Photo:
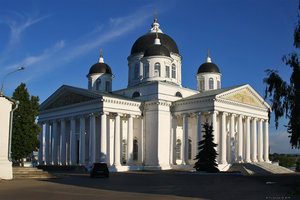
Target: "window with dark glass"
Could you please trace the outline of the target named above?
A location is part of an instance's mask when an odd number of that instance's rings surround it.
[[[175,64],[172,64],[172,78],[176,78],[176,68]]]
[[[134,69],[134,79],[139,79],[140,67],[139,63],[136,63]]]
[[[188,159],[191,160],[192,158],[192,140],[190,139],[188,139]]]
[[[144,78],[148,78],[149,76],[149,63],[145,63],[144,66]]]
[[[133,159],[134,161],[138,160],[138,141],[135,139],[134,138],[133,145]]]
[[[175,148],[176,154],[176,159],[181,159],[181,140],[179,139],[177,139],[176,144],[176,150]]]
[[[165,77],[168,78],[170,78],[170,67],[168,66],[166,66],[166,73]]]
[[[214,82],[213,78],[209,78],[209,89],[212,89],[210,90],[214,89]]]
[[[158,63],[155,63],[154,70],[154,76],[156,77],[160,77],[161,75],[161,67],[160,63],[156,62]]]

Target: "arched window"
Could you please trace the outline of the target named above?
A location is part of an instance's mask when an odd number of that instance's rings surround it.
[[[133,160],[136,161],[138,160],[138,142],[135,138],[133,141]]]
[[[132,98],[140,97],[141,96],[140,93],[141,92],[135,91],[132,96]]]
[[[159,62],[157,62],[156,64],[155,62],[154,71],[154,76],[156,77],[160,77],[161,75],[161,67]]]
[[[182,94],[180,92],[176,92],[175,96],[180,97],[182,97]]]
[[[166,71],[164,72],[166,72],[165,76],[166,78],[170,78],[170,67],[168,66],[166,66]]]
[[[127,143],[125,139],[123,139],[122,142],[122,164],[126,164],[127,158]]]
[[[217,89],[220,89],[221,87],[220,80],[218,80],[217,83]]]
[[[213,78],[209,78],[209,88],[210,90],[214,89],[214,82]]]
[[[134,79],[139,79],[140,66],[139,63],[136,63],[134,69]]]
[[[192,140],[190,139],[188,139],[188,159],[191,160],[192,158]]]
[[[110,81],[106,81],[106,86],[105,91],[110,92],[111,90]]]
[[[144,78],[148,78],[149,76],[149,63],[144,63]]]
[[[98,79],[96,82],[96,90],[100,90],[101,80],[102,79]]]
[[[176,78],[176,65],[174,64],[172,64],[172,78]]]
[[[176,154],[176,159],[179,159],[177,160],[181,159],[181,140],[179,139],[177,139],[176,144],[176,150],[175,148]]]
[[[203,79],[201,80],[200,81],[200,90],[203,91],[205,87],[204,83],[205,85],[205,83]]]

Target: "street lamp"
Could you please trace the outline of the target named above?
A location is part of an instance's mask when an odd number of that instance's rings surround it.
[[[3,92],[4,82],[7,77],[8,76],[13,73],[18,71],[26,69],[23,67],[21,67],[16,70],[11,72],[10,72],[4,76],[1,89],[1,95],[3,95]]]

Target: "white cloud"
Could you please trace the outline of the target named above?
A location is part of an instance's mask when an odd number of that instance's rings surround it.
[[[298,149],[292,149],[290,144],[289,141],[288,133],[286,132],[273,132],[269,134],[269,138],[270,150],[271,153],[289,153],[293,154],[296,153],[300,153],[300,150]]]

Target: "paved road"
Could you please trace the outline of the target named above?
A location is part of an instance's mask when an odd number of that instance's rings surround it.
[[[269,200],[279,199],[288,200],[296,198],[291,195],[291,188],[288,184],[294,181],[300,180],[300,174],[296,175],[258,176],[224,175],[198,175],[179,172],[131,172],[129,173],[111,173],[110,178],[90,178],[85,174],[70,174],[67,176],[61,176],[61,178],[44,180],[24,180],[0,181],[0,200],[48,200],[52,199],[59,200],[69,200],[80,199],[84,200],[99,199],[142,200],[153,199],[157,200],[164,199],[170,199],[174,200],[185,199],[271,199]]]

